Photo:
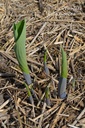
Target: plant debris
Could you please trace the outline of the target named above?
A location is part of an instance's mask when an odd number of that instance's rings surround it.
[[[0,126],[6,128],[49,128],[64,128],[77,127],[77,128],[85,126],[85,8],[85,0],[46,0],[35,1],[33,0],[6,0],[6,3],[2,0],[0,2],[0,72],[2,73],[13,74],[13,77],[9,77],[5,78],[0,76],[0,102],[1,100],[0,107]],[[26,82],[20,69],[15,55],[14,48],[15,43],[13,36],[13,24],[24,19],[26,20],[26,51],[27,63],[29,67],[32,80],[32,83],[35,83],[33,88],[39,100],[38,102],[34,96],[34,104],[30,104],[25,86],[23,86],[23,82]],[[67,89],[66,87],[67,98],[63,100],[58,97],[58,85],[61,69],[61,61],[62,57],[60,47],[61,43],[67,55],[68,66]],[[45,95],[44,91],[48,84],[50,85],[50,100],[51,104],[49,108],[46,105],[44,99]],[[46,60],[50,75],[46,75],[43,69],[44,69],[43,61],[44,55],[44,48],[46,47],[48,56]],[[54,95],[54,90],[56,92]]]

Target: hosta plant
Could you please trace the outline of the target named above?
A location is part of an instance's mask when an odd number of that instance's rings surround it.
[[[34,92],[33,88],[32,87],[33,84],[32,84],[31,76],[30,76],[30,72],[27,64],[27,60],[26,60],[26,49],[25,49],[25,42],[26,42],[26,23],[25,20],[23,20],[15,24],[14,24],[14,26],[13,25],[14,39],[15,39],[15,46],[14,46],[14,50],[16,55],[16,57],[19,64],[19,66],[24,76],[25,80],[26,80],[26,82],[29,85],[29,88],[27,88],[27,85],[26,87],[28,92],[30,92],[30,93],[27,94],[29,95],[30,102],[33,103],[33,100],[32,100],[32,95],[31,95],[31,92],[34,94],[34,96],[36,96],[36,94]],[[30,92],[30,90],[32,91]],[[28,90],[29,89],[29,91]]]

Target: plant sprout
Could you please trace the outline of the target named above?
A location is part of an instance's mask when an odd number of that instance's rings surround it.
[[[24,82],[27,92],[27,94],[32,105],[33,103],[34,105],[34,101],[33,98],[31,94],[31,92],[27,84],[25,83]]]
[[[16,44],[15,42],[14,50],[16,55],[17,61],[18,59],[19,66],[23,74],[27,84],[25,84],[28,94],[30,101],[33,105],[34,102],[32,96],[32,95],[33,94],[36,99],[38,100],[37,96],[34,91],[33,88],[32,80],[31,79],[29,67],[28,68],[26,57],[26,51],[25,47],[26,37],[26,24],[25,20],[23,20],[21,21],[16,24],[14,24],[13,29],[14,33],[14,37]],[[58,86],[58,93],[59,97],[63,99],[66,98],[66,93],[67,77],[67,71],[68,73],[67,66],[67,58],[66,53],[63,48],[62,46],[61,48],[62,58],[61,73],[61,74]],[[45,96],[47,105],[50,106],[50,97],[49,99],[50,95],[49,86],[47,86],[45,92]],[[49,75],[49,70],[47,66],[46,59],[47,61],[47,51],[45,51],[44,58],[44,69],[46,74]],[[31,95],[31,91],[32,93]],[[27,86],[28,85],[30,86]]]
[[[67,64],[67,57],[66,53],[63,48],[62,46],[61,48],[62,59],[61,70],[61,74],[58,86],[58,93],[59,97],[63,99],[66,98],[66,93],[67,79],[67,75],[68,71]]]
[[[46,100],[45,98],[47,106],[50,106],[50,93],[49,86],[47,86],[45,90],[45,96]],[[46,74],[49,75],[49,70],[47,66],[46,59],[47,61],[47,51],[45,51],[44,56],[44,69]]]
[[[45,50],[44,57],[44,69],[46,74],[49,75],[49,70],[47,66],[46,59],[47,61],[47,50]]]
[[[25,79],[27,83],[30,87],[31,91],[30,93],[28,93],[31,103],[33,102],[32,99],[31,92],[34,94],[35,97],[37,95],[35,94],[33,89],[32,88],[32,84],[33,86],[32,82],[29,69],[27,64],[26,55],[25,43],[26,41],[26,24],[25,20],[23,20],[21,21],[16,24],[15,23],[13,28],[14,34],[14,38],[16,43],[14,47],[14,52],[15,50],[16,57],[18,61],[19,65],[20,68],[23,73]]]

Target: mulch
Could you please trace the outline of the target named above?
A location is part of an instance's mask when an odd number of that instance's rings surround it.
[[[83,0],[42,0],[0,0],[0,127],[3,128],[81,128],[85,128],[85,1]],[[24,19],[26,20],[26,50],[27,60],[34,87],[35,92],[39,99],[38,102],[34,97],[34,105],[30,104],[28,97],[27,92],[23,84],[25,81],[22,73],[20,69],[15,55],[14,48],[15,44],[13,34],[13,24]],[[67,54],[68,66],[67,93],[67,98],[63,100],[58,97],[58,85],[61,69],[61,54],[60,47],[61,43]],[[51,106],[49,107],[45,104],[44,95],[45,87],[49,85],[50,87],[50,94]],[[46,76],[44,72],[44,67],[43,63],[44,51],[45,48],[47,48],[47,64],[50,72],[50,76]],[[12,74],[12,77],[8,76],[2,77],[2,73]]]

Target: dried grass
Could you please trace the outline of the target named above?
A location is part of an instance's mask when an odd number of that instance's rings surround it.
[[[0,95],[3,95],[4,99],[4,102],[0,104],[0,125],[6,128],[37,128],[35,127],[42,128],[52,128],[56,127],[61,128],[74,127],[78,127],[82,126],[82,128],[85,126],[85,122],[80,121],[85,119],[85,73],[85,15],[85,4],[84,0],[52,0],[54,1],[48,0],[38,0],[40,1],[34,0],[5,0],[7,1],[0,0],[0,59],[0,72],[12,73],[15,74],[15,78],[0,78]],[[35,107],[28,103],[26,90],[22,84],[24,80],[16,59],[13,47],[14,47],[14,43],[13,32],[12,28],[14,23],[26,18],[26,28],[27,33],[26,37],[26,48],[27,58],[28,64],[30,68],[30,71],[34,85],[35,91],[41,102],[37,103],[35,99]],[[59,78],[60,66],[61,55],[60,50],[60,44],[62,44],[65,49],[67,53],[68,59],[68,78],[67,95],[68,93],[67,99],[63,101],[53,94],[55,89],[57,94],[57,87]],[[40,100],[44,93],[42,92],[48,84],[50,84],[51,96],[51,108],[44,108],[44,99]],[[43,65],[44,47],[47,47],[48,56],[47,60],[50,71],[50,76],[47,77],[44,73],[43,69]],[[35,117],[33,117],[32,108],[34,107],[35,113]],[[72,80],[74,78],[76,83]]]

